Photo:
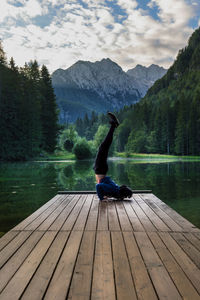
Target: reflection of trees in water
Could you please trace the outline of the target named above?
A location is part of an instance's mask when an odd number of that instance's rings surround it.
[[[131,187],[135,189],[152,189],[153,193],[176,210],[179,213],[188,219],[197,226],[200,226],[200,221],[199,217],[200,213],[200,207],[199,202],[200,198],[200,188],[198,175],[200,170],[200,163],[184,163],[186,162],[175,163],[171,163],[149,164],[128,164],[126,169]]]
[[[194,163],[187,163],[183,162],[177,163],[172,162],[170,163],[148,164],[142,164],[126,163],[125,168],[128,178],[130,186],[135,189],[152,189],[154,193],[160,197],[164,200],[173,201],[175,198],[177,202],[180,198],[180,200],[186,197],[197,194],[199,189],[198,184],[198,179],[196,175],[200,170],[200,164]]]
[[[94,172],[92,168],[93,166],[93,162],[91,161],[76,161],[75,163],[68,165],[64,165],[63,164],[61,168],[59,168],[58,177],[59,184],[63,189],[70,190],[94,190],[95,188],[95,183]]]

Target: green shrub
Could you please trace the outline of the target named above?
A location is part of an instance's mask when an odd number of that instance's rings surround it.
[[[73,152],[78,160],[91,158],[93,155],[92,147],[91,146],[88,141],[84,138],[80,138],[75,144],[73,148]]]
[[[74,145],[73,141],[69,139],[66,139],[63,145],[65,150],[69,151],[70,152],[71,152]]]

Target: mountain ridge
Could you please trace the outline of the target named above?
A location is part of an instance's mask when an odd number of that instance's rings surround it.
[[[100,61],[93,62],[80,60],[65,70],[58,69],[52,73],[52,81],[60,110],[60,119],[61,123],[72,122],[78,117],[82,117],[86,113],[91,114],[92,111],[101,112],[105,112],[108,110],[119,110],[125,106],[133,104],[139,101],[141,97],[143,97],[146,91],[153,82],[144,78],[142,83],[140,78],[137,75],[136,71],[134,75],[129,75],[130,72],[134,73],[133,69],[126,72],[116,63],[109,58],[105,58]],[[77,104],[80,104],[80,111],[77,110]],[[147,73],[148,68],[144,67],[144,69]],[[161,67],[157,66],[158,70]],[[157,76],[160,78],[161,75]]]

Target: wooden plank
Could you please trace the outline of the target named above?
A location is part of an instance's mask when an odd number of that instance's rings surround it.
[[[171,233],[171,235],[181,247],[184,251],[192,260],[197,266],[199,269],[200,267],[200,253],[185,237],[180,233]]]
[[[113,202],[108,202],[108,218],[109,230],[112,231],[119,231],[121,230],[119,222],[118,217],[116,210],[116,208]]]
[[[125,248],[123,239],[122,234],[121,232],[111,232],[112,243],[113,257],[114,268],[115,280],[116,291],[117,295],[117,299],[137,299],[137,298],[133,281],[129,264]]]
[[[108,220],[107,203],[105,202],[99,201],[99,208],[98,221],[97,230],[108,230]]]
[[[143,195],[145,194],[141,195],[140,195],[145,202],[150,206],[153,211],[154,209],[154,211],[172,231],[182,231],[182,229],[180,225],[178,225],[175,221],[177,220],[174,220],[167,214],[157,205],[155,203],[152,199],[151,196],[151,194],[147,195],[148,194]]]
[[[135,240],[134,236],[132,232],[123,232],[124,239],[130,265],[132,274],[134,281],[136,289],[138,299],[140,300],[145,299],[151,300],[158,299],[157,297],[153,286],[147,271],[143,260]]]
[[[60,230],[66,220],[77,203],[80,197],[80,195],[75,195],[73,198],[69,203],[64,209],[58,217],[51,225],[48,230],[53,230],[57,231]]]
[[[194,233],[193,233],[200,241],[200,232],[196,232]]]
[[[151,243],[146,233],[144,232],[134,232],[135,236],[142,255],[147,268],[158,295],[159,299],[182,299],[174,284],[165,268],[163,264]]]
[[[62,197],[63,196],[57,195],[54,197],[41,207],[28,217],[12,229],[12,230],[16,231],[14,230],[22,230],[28,225],[41,214],[53,204],[56,202],[58,203]]]
[[[183,233],[183,234],[187,239],[188,240],[189,240],[193,245],[194,246],[200,251],[200,240],[192,233]]]
[[[73,228],[73,230],[84,230],[85,225],[88,215],[91,205],[93,197],[93,195],[87,195],[86,201],[85,202],[77,219],[75,224]]]
[[[0,251],[13,239],[18,235],[20,231],[11,231],[7,232],[4,236],[0,238]]]
[[[144,212],[138,204],[133,198],[131,204],[131,205],[133,208],[141,223],[147,232],[148,231],[157,231],[157,230],[153,224],[151,222]]]
[[[1,294],[1,299],[7,300],[14,299],[19,299],[30,280],[41,261],[49,247],[55,237],[56,233],[54,232],[45,232],[43,236],[39,242],[28,257],[26,259],[22,265],[11,279]]]
[[[0,255],[0,268],[4,265],[13,254],[17,251],[30,235],[32,233],[30,232],[20,232],[8,245],[1,250]]]
[[[80,212],[85,201],[87,196],[83,195],[81,196],[68,217],[61,228],[62,231],[70,231],[73,227]]]
[[[182,297],[185,299],[199,300],[200,299],[200,295],[199,295],[189,279],[187,277],[172,255],[166,247],[156,232],[150,232],[152,233],[148,233],[148,235],[155,248],[166,268],[174,282]]]
[[[69,232],[59,232],[41,263],[38,268],[33,277],[29,283],[25,291],[20,299],[30,299],[28,300],[42,299],[52,275],[57,263],[63,249],[68,238],[69,234]]]
[[[198,292],[199,294],[200,292],[200,271],[197,267],[192,261],[181,248],[172,237],[168,233],[164,234],[163,233],[159,233],[159,235],[164,243],[176,260],[185,273],[187,277],[191,280],[192,284],[194,285]]]
[[[87,221],[85,230],[96,230],[97,226],[98,212],[99,204],[99,200],[96,199],[94,195],[92,205],[91,204],[91,209],[90,209]]]
[[[72,197],[71,197],[67,199],[67,201],[64,200],[48,217],[44,220],[38,228],[37,226],[37,230],[42,231],[46,231],[59,216],[64,209],[69,205],[72,200]]]
[[[103,300],[116,300],[115,293],[113,266],[111,248],[110,232],[106,231],[98,231],[97,233],[96,244],[94,264],[93,273],[92,291],[91,295],[91,299],[94,300],[100,299]]]
[[[30,253],[41,238],[44,233],[45,232],[33,232],[23,245],[19,248],[16,252],[7,262],[1,269],[0,272],[0,292],[2,291],[4,287],[8,284],[9,281],[13,276],[25,260]]]
[[[122,201],[116,201],[116,207],[120,224],[122,231],[132,231],[133,229],[130,222],[127,214],[124,208]]]
[[[46,293],[44,297],[44,299],[51,299],[49,300],[57,299],[62,300],[66,299],[68,293],[70,282],[72,275],[74,267],[82,236],[82,231],[72,231],[72,232],[64,249],[59,261],[52,278],[49,285]]]
[[[144,231],[144,228],[141,223],[139,219],[133,209],[129,202],[125,201],[124,200],[123,204],[125,208],[127,214],[132,225],[134,231],[140,231],[138,232]]]
[[[151,221],[157,229],[157,230],[162,231],[170,231],[169,227],[159,218],[156,214],[142,199],[139,195],[135,195],[134,198],[146,214],[150,219]]]
[[[197,228],[191,223],[179,214],[166,204],[163,202],[157,197],[153,194],[151,194],[151,198],[161,209],[165,211],[166,215],[167,214],[172,218],[182,227],[183,231],[186,230],[184,231],[200,232],[200,229]]]
[[[28,225],[22,230],[32,230],[32,231],[38,228],[44,221],[45,220],[60,206],[65,199],[65,196],[63,196],[58,200],[60,201],[56,201],[41,214],[36,218]]]
[[[83,237],[75,268],[72,279],[69,292],[68,299],[79,300],[77,299],[86,300],[90,299],[91,285],[92,278],[93,260],[94,253],[95,239],[95,232],[93,231],[85,231]]]

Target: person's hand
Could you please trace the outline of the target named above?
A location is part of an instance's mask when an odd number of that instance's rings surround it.
[[[108,202],[108,197],[106,196],[104,196],[102,202]]]

